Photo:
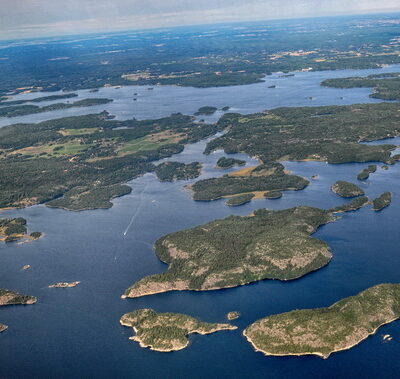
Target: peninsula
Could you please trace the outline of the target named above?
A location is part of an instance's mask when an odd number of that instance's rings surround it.
[[[89,99],[85,99],[81,100],[71,103],[58,103],[49,105],[42,107],[35,105],[28,105],[6,106],[0,107],[0,117],[14,117],[40,113],[52,111],[57,110],[64,110],[72,108],[83,107],[87,107],[106,104],[112,102],[112,99],[98,98],[93,98]],[[6,103],[0,103],[0,105],[5,105]]]
[[[202,322],[193,317],[182,314],[172,313],[158,313],[151,309],[140,309],[122,316],[120,320],[121,325],[133,328],[136,335],[130,338],[130,339],[139,343],[141,347],[161,352],[170,352],[185,349],[189,344],[188,335],[195,333],[203,335],[209,334],[223,330],[234,330],[238,327],[228,324],[210,323]]]
[[[32,99],[20,100],[14,100],[0,101],[0,107],[7,106],[11,106],[20,105],[28,103],[37,103],[50,101],[63,100],[74,98],[79,96],[75,93],[68,93],[70,94],[54,95],[38,97]]]
[[[335,213],[341,213],[346,212],[355,211],[370,203],[369,199],[365,196],[361,196],[356,198],[349,202],[343,205],[335,207],[330,209],[330,212]]]
[[[354,296],[343,299],[329,307],[323,308],[296,310],[286,313],[269,316],[255,322],[246,328],[243,334],[256,350],[268,355],[284,356],[289,355],[316,355],[327,359],[332,353],[352,348],[371,335],[381,326],[394,321],[400,317],[400,284],[382,284],[370,288]]]
[[[336,220],[331,211],[302,206],[289,209],[276,211],[261,209],[246,217],[232,216],[190,229],[170,234],[158,240],[155,245],[156,255],[170,267],[165,273],[153,275],[143,278],[127,289],[123,297],[138,297],[176,290],[188,290],[203,291],[234,287],[265,279],[291,280],[299,278],[328,264],[332,257],[329,247],[325,242],[310,236],[322,225]]]

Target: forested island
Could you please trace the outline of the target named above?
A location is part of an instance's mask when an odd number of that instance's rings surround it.
[[[34,105],[3,106],[0,106],[0,117],[13,117],[22,116],[39,113],[47,112],[57,110],[62,110],[79,107],[87,107],[106,104],[112,102],[112,99],[96,98],[90,98],[81,100],[71,103],[61,103],[53,104],[41,107]],[[4,105],[7,103],[2,103]]]
[[[327,359],[332,353],[352,348],[371,335],[381,326],[394,321],[400,317],[400,284],[382,284],[370,288],[354,296],[343,299],[329,307],[312,309],[298,310],[270,316],[257,321],[246,328],[243,334],[256,350],[268,355],[284,356],[289,355],[316,355]]]
[[[370,162],[375,161],[391,164],[395,162],[391,155],[391,151],[395,149],[396,145],[368,145],[359,142],[383,139],[400,135],[400,103],[381,103],[377,104],[358,104],[347,106],[336,106],[281,108],[249,115],[227,114],[221,117],[217,124],[221,129],[230,128],[226,134],[209,142],[206,149],[206,154],[222,148],[227,153],[245,153],[253,157],[259,158],[264,163],[289,160],[294,161],[308,160],[323,161],[330,163]]]
[[[331,188],[333,192],[344,198],[350,198],[355,197],[362,196],[365,194],[363,190],[361,188],[354,184],[346,181],[342,181],[340,180],[333,184]]]
[[[241,166],[246,164],[246,161],[232,158],[222,157],[217,161],[216,168],[223,169],[227,169],[231,168],[235,166]]]
[[[41,232],[32,232],[29,236],[27,233],[26,220],[23,218],[14,218],[12,219],[0,219],[0,241],[7,242],[12,242],[17,241],[23,239],[37,239],[41,237]]]
[[[162,182],[171,182],[175,180],[188,180],[196,178],[200,176],[202,167],[201,163],[195,162],[188,164],[177,162],[164,162],[155,167],[155,172],[158,178]]]
[[[236,311],[232,311],[228,313],[226,317],[227,317],[227,319],[231,321],[240,318],[241,315],[240,312]]]
[[[57,95],[53,95],[38,97],[30,99],[20,100],[14,100],[0,101],[0,107],[7,106],[11,106],[20,105],[28,103],[37,103],[50,101],[63,100],[74,98],[79,96],[75,93],[69,93],[67,94]]]
[[[368,167],[364,169],[358,174],[357,179],[363,181],[361,180],[366,180],[369,178],[370,174],[375,173],[377,169],[377,165],[369,165]]]
[[[31,305],[36,303],[37,302],[37,298],[33,296],[24,295],[17,292],[4,289],[0,289],[0,306],[21,305]],[[0,333],[8,329],[8,325],[0,324]]]
[[[238,206],[243,205],[250,202],[254,197],[256,195],[252,194],[242,194],[244,195],[240,195],[234,196],[230,198],[226,201],[226,205],[229,206]]]
[[[112,200],[118,197],[124,196],[132,192],[132,188],[128,185],[114,184],[113,185],[103,186],[97,186],[93,187],[89,186],[79,186],[75,187],[69,191],[63,196],[50,201],[46,203],[47,206],[53,208],[60,208],[72,211],[81,211],[95,209],[108,209],[112,207]]]
[[[124,297],[138,297],[176,290],[188,290],[203,291],[234,287],[265,279],[292,280],[301,277],[326,265],[330,262],[332,255],[326,243],[310,236],[322,225],[337,220],[332,215],[334,211],[300,206],[294,208],[277,211],[261,209],[246,217],[232,216],[190,229],[176,232],[163,237],[156,242],[155,247],[156,253],[160,260],[169,265],[168,270],[164,273],[149,276],[140,280],[126,290]]]
[[[196,142],[216,133],[219,127],[215,125],[196,123],[193,117],[179,114],[156,120],[134,120],[121,121],[113,120],[107,112],[96,114],[64,118],[33,124],[19,124],[0,128],[0,208],[21,207],[44,203],[50,206],[73,210],[80,210],[100,208],[110,208],[110,199],[130,193],[131,187],[122,184],[147,172],[152,172],[157,169],[151,162],[182,152],[185,144]],[[184,175],[191,177],[198,173],[198,164],[186,166],[183,170],[178,168],[179,176]],[[170,175],[169,170],[159,170],[159,174]]]
[[[23,295],[17,292],[4,289],[0,289],[0,306],[15,305],[29,305],[33,304],[37,302],[37,298],[33,296]]]
[[[369,97],[387,100],[400,100],[400,73],[386,73],[382,74],[376,74],[365,77],[357,77],[343,78],[329,79],[322,82],[321,85],[329,87],[340,88],[361,88],[359,87],[373,88],[373,92]]]
[[[201,115],[211,115],[215,113],[218,109],[218,108],[211,106],[205,106],[200,108],[199,108],[197,112],[195,114],[196,116]]]
[[[386,192],[377,198],[373,200],[373,210],[375,211],[379,211],[387,207],[391,204],[392,196],[393,195],[389,192]]]
[[[286,173],[283,166],[279,163],[262,164],[256,167],[248,168],[242,170],[231,174],[216,178],[205,179],[197,182],[190,187],[193,192],[193,199],[199,201],[209,201],[218,199],[227,196],[251,194],[255,195],[258,192],[293,190],[302,190],[310,183],[306,179],[298,176],[292,175]]]
[[[283,195],[281,191],[269,191],[271,192],[266,192],[264,195],[265,198],[271,200],[280,199]]]
[[[369,199],[365,196],[361,196],[356,198],[349,202],[343,205],[335,207],[330,209],[330,212],[335,213],[341,213],[346,212],[355,211],[370,203]]]
[[[120,320],[121,325],[133,328],[136,336],[129,338],[139,343],[141,347],[161,352],[170,352],[185,349],[189,344],[188,335],[195,333],[203,335],[209,334],[223,330],[234,330],[238,327],[228,324],[208,323],[199,321],[195,318],[183,314],[171,313],[158,313],[151,309],[140,309],[122,316]]]

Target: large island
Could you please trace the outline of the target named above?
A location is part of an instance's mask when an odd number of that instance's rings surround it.
[[[373,88],[373,92],[369,97],[387,100],[400,100],[400,73],[385,73],[381,74],[376,74],[365,77],[355,77],[343,78],[329,79],[322,82],[321,84],[328,87],[341,88],[363,88],[361,87]]]
[[[256,350],[268,355],[284,356],[289,355],[316,355],[327,359],[334,352],[349,349],[358,344],[376,331],[380,326],[392,322],[400,317],[400,284],[381,284],[364,291],[355,296],[346,298],[326,308],[299,310],[270,316],[257,321],[244,330],[244,335]]]
[[[329,247],[325,242],[310,236],[322,225],[336,220],[332,215],[337,209],[329,210],[300,206],[294,208],[277,211],[261,209],[246,217],[232,216],[190,229],[170,234],[158,240],[155,245],[157,256],[170,267],[165,273],[148,276],[128,288],[123,296],[133,298],[176,290],[186,290],[205,291],[238,286],[265,279],[291,280],[299,278],[328,264],[332,257]]]
[[[347,106],[331,106],[280,108],[248,115],[243,115],[234,113],[226,114],[217,122],[221,129],[230,128],[226,134],[212,141],[207,145],[206,154],[222,148],[227,153],[244,153],[258,158],[266,164],[272,161],[299,160],[311,160],[335,163],[367,162],[378,161],[388,163],[395,163],[390,153],[396,145],[375,145],[363,144],[359,142],[376,140],[399,136],[400,107],[399,103],[382,103],[378,104],[358,104]]]
[[[58,103],[49,105],[42,107],[35,105],[18,105],[6,106],[0,107],[0,117],[14,117],[40,113],[53,111],[58,110],[65,110],[73,108],[86,107],[94,106],[99,105],[103,105],[109,103],[113,101],[112,99],[100,98],[94,98],[90,99],[85,99],[81,100],[71,103]],[[6,105],[6,103],[0,104],[1,105]]]
[[[255,195],[251,198],[264,197],[265,193],[287,190],[303,190],[310,182],[306,179],[295,175],[291,175],[286,172],[283,165],[279,163],[270,163],[261,165],[254,167],[249,167],[218,178],[212,178],[198,181],[189,188],[193,191],[193,199],[199,201],[209,201],[218,199],[224,197],[228,197],[238,195]]]

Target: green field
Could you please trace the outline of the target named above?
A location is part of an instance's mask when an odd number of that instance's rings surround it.
[[[63,144],[59,143],[53,144],[53,143],[34,146],[15,151],[15,153],[23,154],[24,155],[49,157],[66,156],[72,156],[80,153],[88,149],[91,145],[87,144],[83,144],[78,140],[70,140]]]
[[[99,128],[83,128],[79,129],[63,129],[58,132],[64,136],[79,136],[83,135],[92,134],[99,131]]]
[[[144,151],[156,150],[162,146],[170,144],[175,142],[177,138],[176,136],[165,136],[164,138],[158,137],[154,136],[146,136],[129,141],[125,142],[124,143],[121,148],[118,149],[118,153],[123,155],[126,153],[131,154],[129,153],[134,153]]]

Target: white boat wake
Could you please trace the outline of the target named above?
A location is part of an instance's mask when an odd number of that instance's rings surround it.
[[[148,184],[146,184],[146,185],[140,194],[140,200],[138,205],[133,215],[132,216],[130,221],[128,225],[123,234],[125,236],[126,236],[133,224],[142,207],[143,203],[143,195],[145,192],[147,188]]]

